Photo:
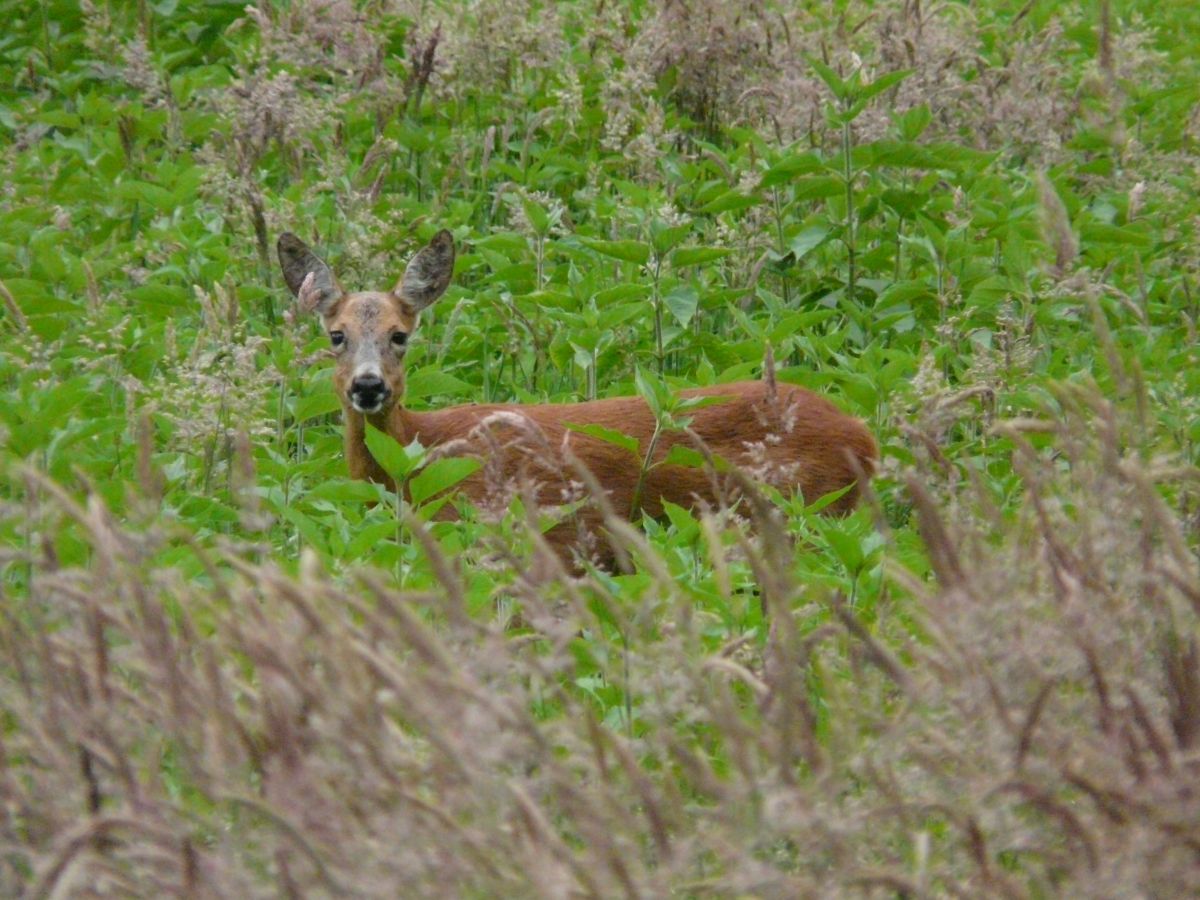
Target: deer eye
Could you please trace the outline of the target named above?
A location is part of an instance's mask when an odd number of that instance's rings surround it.
[[[396,331],[391,335],[391,342],[394,347],[404,347],[406,346],[408,334],[404,332]]]
[[[345,334],[341,331],[333,331],[328,334],[332,345],[336,348],[342,346],[345,342]]]

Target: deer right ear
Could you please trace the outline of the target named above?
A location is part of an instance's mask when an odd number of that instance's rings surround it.
[[[343,295],[330,268],[318,257],[294,234],[285,232],[278,238],[277,251],[284,278],[293,295],[300,299],[305,311],[314,310],[323,315],[329,314]],[[313,278],[302,294],[301,289],[310,274]]]
[[[404,274],[392,292],[410,312],[415,314],[433,303],[448,287],[454,269],[455,251],[453,239],[449,231],[443,230],[437,233],[427,246],[421,250],[410,260]]]

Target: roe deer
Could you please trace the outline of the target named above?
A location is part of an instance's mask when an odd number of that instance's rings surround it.
[[[285,232],[278,240],[278,253],[285,281],[304,309],[320,313],[337,361],[333,381],[344,411],[346,456],[352,476],[395,487],[364,441],[366,421],[404,445],[417,438],[424,447],[442,447],[447,454],[480,456],[486,464],[457,487],[480,509],[504,509],[517,486],[534,485],[537,502],[551,507],[579,499],[581,488],[564,453],[565,447],[588,468],[616,514],[630,519],[643,460],[621,446],[568,429],[568,425],[600,425],[636,438],[644,454],[656,420],[642,397],[625,397],[564,404],[469,404],[428,412],[409,411],[402,405],[405,351],[419,314],[448,288],[456,253],[450,232],[442,230],[413,257],[393,290],[345,293],[328,266],[294,235]],[[749,471],[785,491],[799,491],[808,502],[846,487],[850,489],[827,508],[841,514],[855,507],[859,493],[858,479],[871,476],[877,453],[874,440],[862,422],[839,411],[830,401],[804,388],[771,382],[740,382],[682,391],[682,397],[717,397],[722,401],[692,410],[689,432],[664,431],[655,449],[654,461],[663,459],[675,443],[702,445],[712,454]],[[649,469],[641,488],[641,509],[654,517],[662,514],[664,501],[690,507],[701,501],[718,506],[717,484],[710,471],[686,466],[657,465]],[[604,516],[596,504],[585,502],[568,520],[552,528],[545,536],[562,558],[590,544],[611,560],[600,539]]]

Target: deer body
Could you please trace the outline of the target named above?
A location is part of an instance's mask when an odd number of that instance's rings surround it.
[[[321,313],[339,362],[333,379],[344,409],[347,462],[352,476],[394,486],[365,444],[366,422],[405,444],[414,440],[448,454],[475,454],[485,464],[457,487],[479,508],[502,510],[517,491],[531,496],[542,506],[561,506],[586,497],[575,463],[584,466],[616,515],[631,519],[643,466],[641,456],[613,443],[572,430],[569,426],[597,425],[638,439],[642,455],[648,451],[656,420],[642,397],[625,397],[566,404],[470,404],[429,412],[408,411],[398,401],[403,391],[403,355],[420,310],[437,298],[448,284],[454,256],[449,232],[442,232],[414,258],[393,292],[344,293],[325,264],[291,234],[280,237],[279,254],[286,281],[303,304]],[[859,481],[872,473],[877,450],[866,427],[814,392],[786,384],[740,382],[680,392],[683,397],[709,397],[717,400],[688,412],[688,429],[662,431],[641,488],[639,508],[653,516],[662,514],[664,501],[687,507],[703,502],[715,507],[723,499],[713,473],[705,468],[661,464],[676,443],[700,449],[788,492],[799,491],[808,501],[850,486],[828,509],[846,513],[857,503]],[[594,503],[583,503],[569,520],[546,534],[563,556],[578,548],[598,548],[603,515]]]

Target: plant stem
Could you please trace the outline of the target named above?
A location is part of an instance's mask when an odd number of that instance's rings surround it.
[[[630,518],[634,517],[641,511],[641,502],[646,478],[651,467],[654,454],[662,429],[661,422],[656,422],[655,427],[649,442],[647,450],[641,466],[631,501],[630,512]]]
[[[856,246],[853,183],[853,170],[850,153],[851,145],[851,122],[847,119],[842,126],[842,143],[846,197],[846,243],[848,250],[847,298],[853,303],[856,292]],[[849,110],[845,107],[844,112]]]
[[[655,319],[656,356],[659,376],[664,373],[665,358],[663,336],[663,327],[662,304],[660,288],[661,260],[656,254],[653,284],[653,303]]]
[[[782,220],[782,212],[780,202],[779,189],[776,187],[772,189],[773,206],[778,244],[777,251],[781,258],[785,255],[787,248],[785,243]],[[790,280],[786,273],[781,272],[781,277],[783,292],[784,305],[790,306]]]

